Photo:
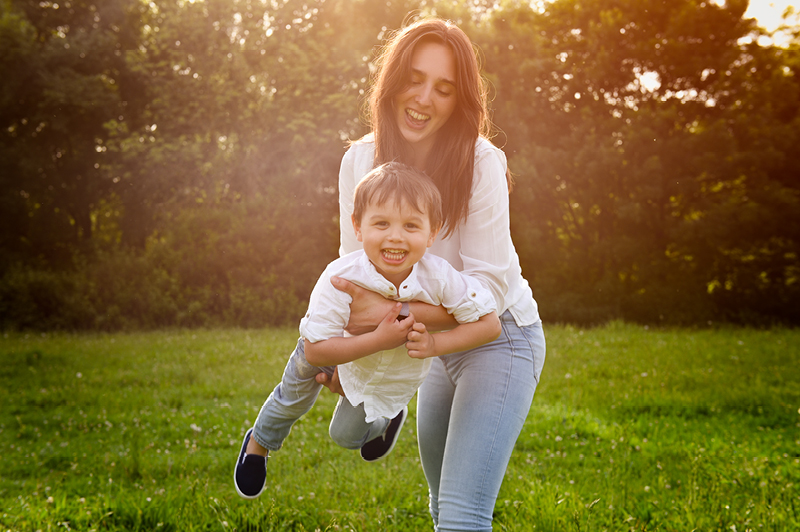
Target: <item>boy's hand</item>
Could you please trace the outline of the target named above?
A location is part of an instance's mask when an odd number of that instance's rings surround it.
[[[397,320],[403,305],[397,301],[392,308],[384,317],[373,333],[380,339],[380,350],[387,350],[402,346],[405,344],[415,322],[412,314],[402,320]]]
[[[414,323],[412,329],[409,333],[407,338],[406,347],[408,351],[408,355],[413,358],[421,359],[436,356],[434,336],[427,332],[426,326],[422,323]]]

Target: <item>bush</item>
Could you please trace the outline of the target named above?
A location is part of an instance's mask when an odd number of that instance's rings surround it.
[[[176,212],[162,233],[153,235],[144,250],[119,249],[95,252],[92,258],[78,256],[67,269],[57,270],[19,265],[9,268],[0,279],[0,327],[7,329],[132,330],[171,327],[200,327],[223,326],[254,327],[297,325],[304,312],[314,283],[326,264],[336,256],[335,224],[326,209],[317,209],[311,214],[302,211],[302,205],[293,211],[268,198],[257,198],[245,204],[212,205]]]
[[[94,309],[88,296],[90,291],[89,284],[81,274],[72,272],[54,272],[38,269],[30,269],[18,264],[10,267],[0,279],[0,326],[4,329],[70,330],[92,328],[94,321]]]

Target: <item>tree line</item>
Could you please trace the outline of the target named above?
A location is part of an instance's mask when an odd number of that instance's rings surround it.
[[[688,0],[558,0],[551,2],[312,0],[3,0],[0,6],[0,139],[0,328],[101,329],[228,325],[254,327],[297,323],[316,278],[338,251],[336,172],[348,141],[366,133],[362,113],[375,57],[386,36],[412,18],[433,14],[455,20],[476,43],[490,87],[496,143],[506,151],[516,183],[511,199],[512,235],[545,320],[589,324],[618,319],[647,323],[690,324],[725,322],[760,325],[800,323],[800,163],[794,153],[800,142],[800,37],[781,47],[768,42],[754,20],[745,18],[746,0],[719,3]]]

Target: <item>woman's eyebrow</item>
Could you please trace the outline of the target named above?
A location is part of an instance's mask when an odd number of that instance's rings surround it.
[[[413,68],[411,69],[414,75],[415,74],[419,75],[423,77],[427,77],[426,73],[420,70]],[[455,82],[445,78],[441,78],[438,82],[443,82],[451,85],[455,87]]]

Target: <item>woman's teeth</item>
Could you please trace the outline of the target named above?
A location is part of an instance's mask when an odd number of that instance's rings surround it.
[[[406,112],[412,119],[419,121],[426,121],[430,119],[429,115],[422,114],[415,111],[411,109],[407,109]]]

